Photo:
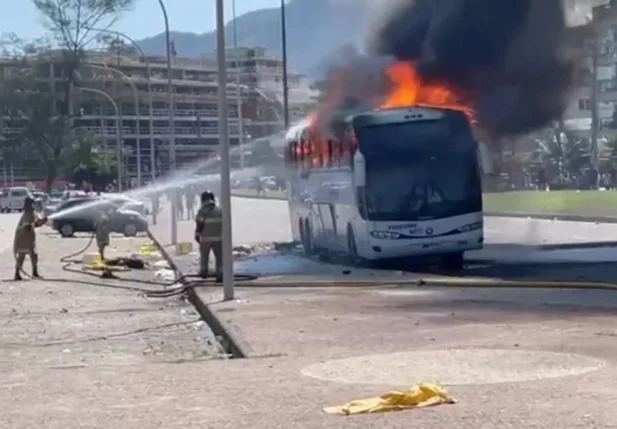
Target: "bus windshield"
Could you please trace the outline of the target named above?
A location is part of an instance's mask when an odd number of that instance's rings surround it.
[[[357,128],[357,132],[360,149],[366,160],[366,202],[368,221],[411,221],[436,219],[482,211],[481,185],[479,176],[476,146],[468,126],[457,129],[441,120],[429,122],[414,122]]]

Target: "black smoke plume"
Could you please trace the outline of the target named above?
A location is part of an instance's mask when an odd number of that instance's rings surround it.
[[[399,61],[410,61],[424,80],[442,83],[456,89],[474,108],[480,126],[494,137],[522,134],[543,127],[560,118],[566,106],[573,77],[574,64],[565,54],[565,37],[566,27],[563,7],[561,0],[397,0],[370,32],[366,54],[371,59],[392,57]],[[347,68],[352,76],[359,68],[360,60],[356,59]]]

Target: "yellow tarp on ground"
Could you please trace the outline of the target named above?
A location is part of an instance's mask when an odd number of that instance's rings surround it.
[[[436,385],[428,384],[422,384],[413,387],[405,392],[399,392],[397,391],[389,392],[378,397],[354,400],[344,405],[328,407],[324,408],[324,412],[329,414],[344,415],[349,415],[395,411],[399,411],[412,408],[418,408],[438,405],[443,404],[453,404],[457,402],[455,398],[451,397],[446,390]]]
[[[160,256],[160,253],[157,247],[153,244],[148,244],[140,247],[136,253],[137,256],[146,257],[156,257]]]

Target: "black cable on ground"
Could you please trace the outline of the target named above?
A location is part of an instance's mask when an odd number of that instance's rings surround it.
[[[75,253],[64,256],[59,261],[64,264],[61,268],[67,272],[82,275],[87,275],[95,278],[100,281],[89,281],[76,278],[36,278],[26,273],[22,266],[21,273],[30,279],[35,280],[41,280],[59,283],[68,283],[133,291],[144,295],[151,298],[164,298],[176,296],[184,294],[187,290],[199,286],[203,286],[216,283],[216,277],[212,276],[205,279],[198,275],[193,274],[183,275],[169,282],[163,282],[151,280],[123,278],[118,276],[105,277],[99,274],[79,269],[72,268],[72,265],[82,262],[74,259],[72,259],[85,253],[90,247],[95,238],[95,233],[92,233],[86,245],[81,249]],[[157,286],[163,289],[153,289],[113,284],[103,281],[106,279],[121,282],[133,283]],[[259,278],[254,275],[234,275],[236,281],[251,281]]]

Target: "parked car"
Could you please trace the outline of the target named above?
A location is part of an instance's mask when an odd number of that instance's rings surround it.
[[[58,213],[73,208],[77,209],[69,211],[65,214],[61,214],[52,220],[52,228],[60,233],[61,237],[72,237],[77,232],[95,232],[95,221],[100,209],[112,209],[110,220],[110,228],[111,232],[121,233],[128,237],[134,236],[140,232],[144,232],[148,230],[148,223],[144,216],[135,211],[119,207],[108,200],[102,198],[84,197],[80,197],[67,200],[56,208],[55,212]]]
[[[26,197],[32,196],[30,190],[26,187],[12,187],[4,190],[0,196],[0,212],[7,213],[14,211],[22,211],[24,203]]]
[[[35,202],[35,209],[40,212],[42,212],[44,208],[47,204],[49,199],[49,195],[43,192],[37,191],[32,191],[31,195]]]
[[[142,202],[120,194],[106,193],[108,194],[101,194],[101,198],[107,199],[117,206],[123,209],[130,210],[138,212],[143,215],[148,215],[149,211],[144,203]]]

